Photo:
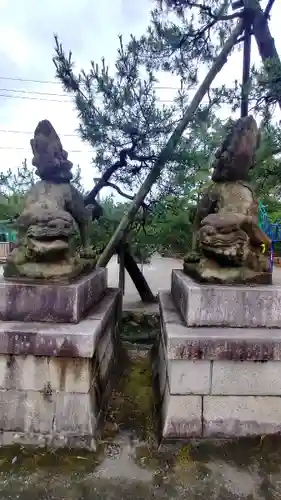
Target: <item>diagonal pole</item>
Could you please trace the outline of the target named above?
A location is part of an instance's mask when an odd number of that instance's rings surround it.
[[[249,95],[250,75],[251,53],[251,30],[252,24],[251,19],[247,19],[245,22],[244,38],[243,57],[243,69],[242,84],[241,107],[241,117],[248,116],[249,102]]]
[[[116,247],[125,236],[127,231],[142,203],[154,184],[159,178],[166,163],[170,158],[180,141],[182,135],[187,126],[192,119],[197,109],[213,81],[217,75],[221,70],[227,61],[227,58],[234,46],[240,34],[243,32],[244,24],[243,19],[239,21],[224,45],[220,53],[215,60],[212,66],[194,96],[184,115],[171,135],[161,152],[152,169],[144,181],[133,201],[129,209],[120,222],[115,232],[98,260],[97,265],[101,267],[105,267],[111,258],[114,252]]]
[[[242,87],[241,94],[241,117],[248,116],[249,104],[249,94],[250,74],[251,52],[251,35],[252,23],[253,17],[251,9],[249,9],[247,0],[240,0],[232,2],[232,9],[235,10],[243,8],[244,30],[243,61]]]

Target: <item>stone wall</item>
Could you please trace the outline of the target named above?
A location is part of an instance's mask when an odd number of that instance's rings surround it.
[[[22,323],[2,322],[0,332],[0,445],[8,445],[16,443],[58,447],[63,446],[94,448],[103,408],[106,402],[112,380],[112,371],[118,358],[118,320],[120,301],[120,295],[117,290],[109,289],[103,299],[90,310],[85,318],[77,324],[24,323],[24,332]]]
[[[158,380],[159,393],[162,421],[162,436],[166,438],[217,437],[232,437],[269,434],[281,432],[281,328],[269,328],[186,327],[183,316],[179,313],[171,294],[167,292],[160,292],[161,336],[157,347],[155,375]]]

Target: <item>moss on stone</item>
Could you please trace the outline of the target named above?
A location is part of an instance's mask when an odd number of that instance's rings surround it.
[[[150,357],[148,351],[132,351],[124,354],[122,358],[123,368],[123,373],[118,385],[114,391],[110,403],[105,431],[105,436],[112,433],[113,428],[114,433],[121,429],[134,430],[140,436],[144,438],[152,435],[153,431],[153,402],[152,375]]]

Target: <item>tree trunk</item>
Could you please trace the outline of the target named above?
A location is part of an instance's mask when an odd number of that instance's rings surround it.
[[[270,80],[273,80],[272,86],[274,95],[281,110],[281,61],[278,54],[273,37],[271,35],[267,19],[263,12],[259,3],[257,0],[248,0],[249,7],[253,12],[253,33],[255,37],[260,55]],[[273,67],[271,67],[271,62]]]
[[[151,290],[146,280],[133,257],[130,252],[128,244],[125,244],[123,251],[124,253],[124,265],[126,270],[130,276],[140,296],[142,301],[152,303],[156,301],[156,299]],[[121,248],[117,246],[117,252],[119,256],[121,252]]]
[[[129,275],[133,282],[142,300],[146,302],[152,303],[156,301],[156,299],[151,290],[146,280],[133,257],[130,252],[128,244],[125,243],[124,248],[124,253],[123,257],[124,261],[124,266]],[[103,210],[100,204],[92,197],[91,203],[94,207],[92,215],[92,219],[95,220],[99,219],[103,215]],[[120,251],[117,246],[117,252],[120,256]]]
[[[226,62],[227,58],[233,47],[238,37],[243,30],[244,21],[240,20],[225,44],[199,88],[181,120],[170,137],[166,145],[161,152],[152,169],[145,180],[132,203],[128,213],[124,216],[103,252],[99,258],[97,264],[102,267],[106,266],[114,252],[114,250],[121,240],[124,238],[129,226],[134,218],[145,198],[153,185],[158,179],[165,164],[170,158],[179,142],[184,131],[209,88],[215,78]]]

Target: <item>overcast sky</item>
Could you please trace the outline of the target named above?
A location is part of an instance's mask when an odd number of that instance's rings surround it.
[[[16,80],[40,80],[54,82],[54,67],[52,62],[53,48],[53,33],[58,33],[65,49],[71,49],[78,68],[88,69],[90,60],[99,61],[103,55],[109,64],[114,64],[118,41],[117,37],[121,32],[126,40],[131,32],[137,36],[143,33],[149,21],[149,11],[153,4],[151,0],[58,0],[0,0],[0,170],[19,165],[24,158],[31,160],[29,141],[38,122],[45,118],[50,120],[59,134],[65,149],[69,151],[69,157],[72,163],[81,165],[85,187],[89,189],[92,185],[91,179],[95,176],[91,161],[92,155],[90,146],[82,142],[75,132],[78,122],[74,108],[68,97],[37,94],[32,92],[62,94],[62,89],[58,83],[43,84]],[[242,52],[232,57],[219,77],[219,82],[228,82],[240,76]],[[280,31],[281,1],[277,0],[272,12],[270,27],[279,53],[281,56],[281,35]],[[160,85],[175,87],[178,81],[165,75],[161,80]],[[175,90],[162,90],[158,96],[162,99],[172,100]],[[260,61],[255,45],[253,55],[254,62]],[[9,99],[3,95],[14,96]],[[26,91],[19,94],[19,90]],[[15,131],[22,133],[9,133]]]

